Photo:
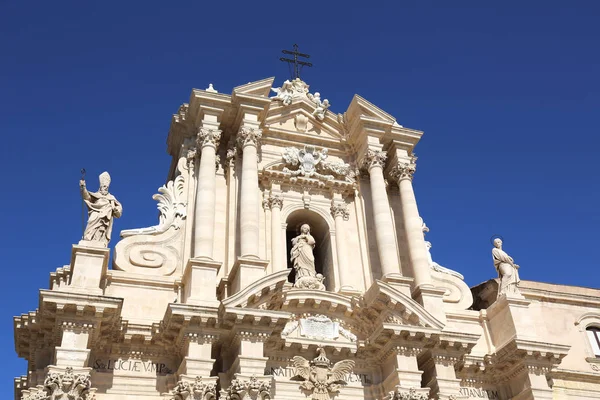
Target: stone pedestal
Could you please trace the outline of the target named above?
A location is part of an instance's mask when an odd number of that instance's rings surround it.
[[[108,263],[110,252],[111,251],[99,242],[81,240],[78,245],[73,245],[71,260],[71,268],[72,272],[70,284],[66,290],[80,293],[102,295],[101,282],[108,269]]]
[[[230,273],[229,278],[231,285],[231,294],[236,293],[242,290],[251,284],[264,277],[266,273],[266,269],[270,261],[249,257],[238,257]]]
[[[387,376],[383,383],[384,391],[388,393],[400,388],[407,390],[413,388],[421,389],[421,379],[422,373],[419,369],[417,361],[417,356],[421,351],[421,349],[402,345],[398,345],[393,347],[391,356],[385,362],[383,370],[384,376]]]
[[[413,279],[409,277],[403,276],[399,274],[389,274],[382,279],[384,282],[391,286],[395,289],[409,297],[411,297],[411,287],[413,283]]]
[[[431,285],[425,285],[423,286],[418,286],[413,290],[412,295],[414,299],[424,306],[423,307],[437,319],[446,325],[446,315],[443,304],[443,297],[446,290],[445,288],[438,288]]]
[[[487,315],[489,323],[489,330],[493,346],[498,349],[514,338],[535,340],[535,326],[534,319],[529,308],[530,301],[525,299],[521,296],[515,296],[501,295],[487,310]]]
[[[217,275],[222,263],[205,259],[190,259],[187,264],[182,278],[183,290],[183,297],[182,302],[188,304],[218,307],[219,304],[216,293],[217,289]]]
[[[188,333],[185,339],[184,348],[184,354],[186,354],[178,368],[177,375],[181,377],[187,377],[191,379],[198,376],[203,377],[209,377],[214,366],[215,359],[211,358],[212,350],[212,344],[218,339],[218,335],[214,334],[200,333]]]

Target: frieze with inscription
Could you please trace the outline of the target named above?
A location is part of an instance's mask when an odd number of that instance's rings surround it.
[[[296,368],[292,367],[269,367],[265,369],[264,375],[273,375],[275,378],[280,377],[291,378],[298,375]],[[350,384],[372,385],[372,380],[370,375],[361,373],[351,373],[346,375],[345,381]]]
[[[93,370],[97,372],[103,372],[124,371],[142,374],[163,375],[173,374],[173,369],[164,362],[156,362],[149,360],[140,360],[118,359],[111,358],[105,359],[99,359],[101,358],[95,360],[92,366]]]
[[[500,398],[498,391],[496,390],[485,389],[468,387],[460,387],[460,396],[466,396],[466,399],[482,399],[499,400]]]

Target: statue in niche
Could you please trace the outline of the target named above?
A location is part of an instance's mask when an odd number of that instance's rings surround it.
[[[498,297],[504,294],[513,294],[520,295],[518,287],[520,280],[518,271],[519,267],[514,261],[506,252],[502,250],[502,240],[499,238],[495,238],[493,242],[494,247],[492,250],[493,261],[499,277],[500,281],[498,292]]]
[[[325,288],[323,284],[324,278],[321,274],[316,274],[315,260],[313,252],[316,242],[314,238],[310,233],[310,226],[307,224],[303,224],[300,229],[300,234],[292,239],[291,260],[296,274],[294,287],[305,289],[313,289],[324,290]]]
[[[110,176],[107,172],[103,172],[99,177],[100,186],[98,192],[88,192],[85,180],[80,180],[80,188],[82,197],[88,209],[88,221],[83,236],[83,240],[88,241],[93,241],[101,243],[107,247],[111,237],[113,218],[119,218],[122,214],[122,206],[108,190],[111,180]]]

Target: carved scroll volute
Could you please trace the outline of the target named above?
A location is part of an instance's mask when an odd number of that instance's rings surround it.
[[[157,207],[160,211],[159,224],[151,227],[121,231],[122,240],[115,247],[114,269],[145,275],[166,276],[173,274],[178,268],[182,269],[183,255],[183,244],[188,201],[187,180],[188,173],[187,166],[188,159],[182,156],[179,160],[177,169],[179,173],[175,179],[162,186],[152,198],[158,202]]]

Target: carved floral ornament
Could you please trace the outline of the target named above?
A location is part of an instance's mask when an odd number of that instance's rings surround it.
[[[262,130],[257,128],[245,127],[241,127],[238,133],[238,139],[237,137],[238,145],[243,149],[246,145],[251,145],[258,146],[262,137]]]
[[[387,159],[387,155],[382,151],[377,151],[368,149],[366,154],[363,159],[362,164],[363,168],[369,170],[374,167],[379,167],[384,168],[386,159]]]
[[[237,379],[232,380],[230,385],[227,389],[220,392],[220,398],[226,400],[263,400],[270,399],[271,383],[272,382],[260,380],[255,376],[250,377],[252,378],[245,380],[241,379]]]
[[[412,180],[414,174],[416,170],[416,164],[412,161],[407,163],[398,162],[393,168],[390,172],[390,176],[395,180],[398,181],[406,179]]]
[[[429,388],[416,388],[404,389],[397,385],[395,390],[388,393],[386,400],[429,400]]]
[[[46,378],[43,385],[33,389],[23,396],[23,400],[85,400],[92,399],[95,389],[91,389],[90,374],[75,374],[72,368],[68,367],[64,372],[58,372],[50,373]]]
[[[221,130],[201,127],[198,130],[196,142],[198,147],[201,148],[207,146],[218,147],[221,136]]]
[[[341,216],[346,222],[349,218],[349,212],[346,204],[344,203],[333,203],[330,209],[333,217],[335,218]]]
[[[172,400],[210,400],[216,398],[216,385],[213,383],[204,383],[201,377],[196,377],[195,382],[178,381],[172,392]]]

